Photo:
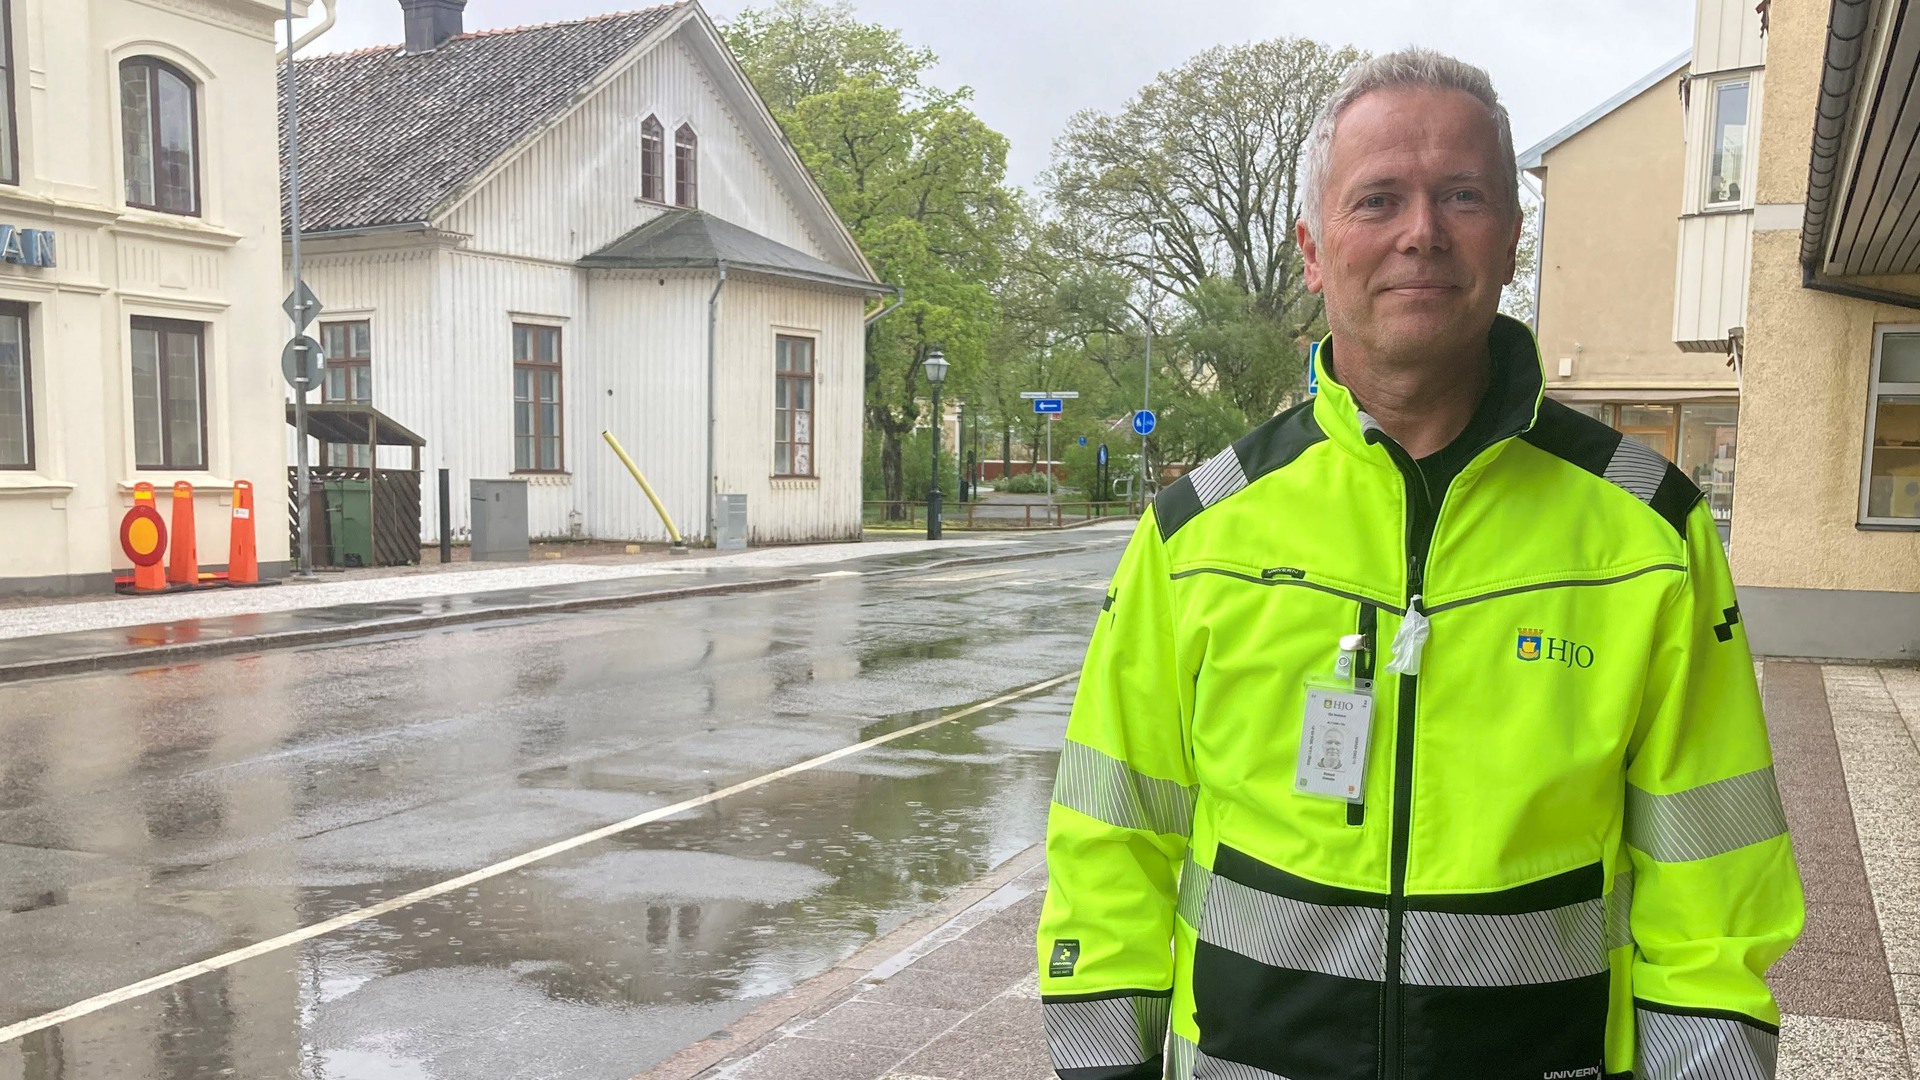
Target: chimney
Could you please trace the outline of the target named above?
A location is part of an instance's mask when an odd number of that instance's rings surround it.
[[[467,0],[400,0],[405,22],[407,54],[418,54],[434,51],[453,37],[463,33],[463,13]]]

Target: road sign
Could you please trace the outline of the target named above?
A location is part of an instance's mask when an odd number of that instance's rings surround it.
[[[1034,413],[1039,414],[1062,414],[1064,403],[1062,399],[1057,398],[1044,398],[1034,399]]]
[[[1085,447],[1088,443],[1088,438],[1083,435],[1078,438],[1078,446]]]
[[[163,519],[151,502],[142,502],[135,505],[123,518],[120,535],[123,550],[136,566],[152,568],[164,560],[167,544],[167,530]]]
[[[1157,425],[1157,417],[1151,410],[1143,409],[1136,412],[1133,417],[1133,431],[1142,436],[1150,435]]]
[[[1310,396],[1317,395],[1317,360],[1320,349],[1320,342],[1316,341],[1311,346],[1308,367],[1308,379],[1307,392]]]
[[[297,390],[305,389],[309,390],[320,383],[324,367],[325,357],[320,343],[310,337],[302,335],[290,340],[283,351],[282,370],[287,382]]]
[[[304,281],[299,281],[283,302],[283,308],[295,324],[297,332],[303,333],[319,314],[324,310],[317,297]]]
[[[1076,399],[1081,395],[1076,391],[1044,391],[1040,392],[1021,392],[1020,397],[1027,400],[1058,399]]]

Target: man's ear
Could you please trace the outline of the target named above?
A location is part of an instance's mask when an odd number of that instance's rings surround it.
[[[1319,261],[1319,255],[1316,242],[1305,219],[1296,221],[1296,243],[1303,256],[1303,278],[1309,293],[1321,293],[1323,285],[1323,276]]]

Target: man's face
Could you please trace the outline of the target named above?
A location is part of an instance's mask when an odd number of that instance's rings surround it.
[[[1500,161],[1497,125],[1477,99],[1463,91],[1412,89],[1373,92],[1352,103],[1338,119],[1322,195],[1322,235],[1313,236],[1303,222],[1296,227],[1309,290],[1324,293],[1329,323],[1337,337],[1354,340],[1369,357],[1416,360],[1424,356],[1483,346],[1504,286],[1513,279],[1520,221],[1510,199],[1512,161]]]

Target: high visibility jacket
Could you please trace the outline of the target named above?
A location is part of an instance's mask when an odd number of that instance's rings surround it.
[[[1498,427],[1440,497],[1430,498],[1418,466],[1323,368],[1317,398],[1268,422],[1158,495],[1123,557],[1090,644],[1059,767],[1046,841],[1051,878],[1039,931],[1040,987],[1053,1062],[1065,1080],[1219,1077],[1235,1080],[1764,1080],[1773,1076],[1780,1014],[1762,976],[1801,933],[1804,901],[1776,788],[1751,656],[1715,523],[1692,482],[1651,449],[1557,403],[1543,400],[1538,349],[1525,325],[1502,318],[1491,331]],[[1343,635],[1367,635],[1354,675],[1373,681],[1371,740],[1360,802],[1295,795],[1307,680],[1334,673]],[[1414,675],[1386,670],[1410,610],[1430,628]]]

